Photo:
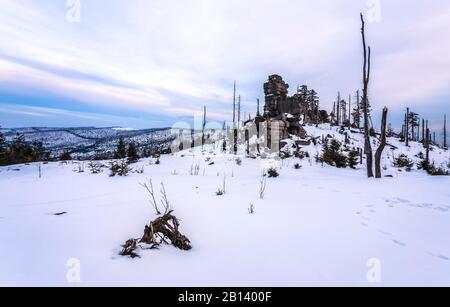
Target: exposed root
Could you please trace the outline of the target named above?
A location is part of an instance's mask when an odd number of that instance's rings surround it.
[[[161,244],[170,244],[182,250],[189,250],[192,248],[190,240],[185,236],[179,232],[179,221],[173,214],[172,216],[173,211],[169,211],[169,212],[158,218],[145,227],[143,237],[140,239],[130,239],[122,246],[123,248],[119,255],[125,256],[129,256],[132,258],[141,257],[136,252],[137,249],[158,249]]]

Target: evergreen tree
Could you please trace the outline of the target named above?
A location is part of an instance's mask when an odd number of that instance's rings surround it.
[[[338,168],[343,168],[347,167],[347,157],[342,153],[341,152],[341,143],[335,139],[332,139],[330,143],[329,143],[327,138],[323,144],[323,151],[322,155],[319,159],[322,163],[326,163],[332,166],[334,166]]]
[[[0,165],[2,165],[6,164],[6,153],[7,149],[6,144],[6,139],[3,133],[0,130]]]
[[[138,161],[139,160],[139,156],[137,152],[136,146],[134,142],[131,142],[128,147],[127,154],[128,162],[130,163],[134,163]]]
[[[353,169],[356,169],[356,167],[359,163],[359,151],[354,149],[355,150],[350,151],[347,160],[348,166]]]
[[[308,101],[308,106],[310,113],[310,118],[315,118],[317,123],[319,120],[319,100],[318,93],[313,89],[311,89],[308,93],[308,98],[307,103]]]
[[[71,154],[68,152],[70,151],[64,150],[61,154],[59,158],[60,161],[68,161],[72,160]]]
[[[47,161],[50,159],[50,155],[49,152],[47,152],[44,146],[42,141],[36,141],[32,143],[33,155],[33,161]]]
[[[420,121],[418,113],[410,112],[408,114],[408,125],[411,130],[411,136],[412,140],[418,140],[415,132],[417,127],[418,128],[420,125]],[[407,133],[409,133],[408,131]]]
[[[353,119],[354,126],[357,128],[360,128],[361,124],[360,126],[361,121],[362,113],[360,102],[360,96],[359,89],[356,93],[356,103],[353,109],[352,115]]]
[[[307,103],[309,94],[309,90],[307,86],[307,85],[302,85],[298,90],[298,95],[299,93],[305,103],[306,101]]]
[[[125,159],[127,156],[127,151],[123,137],[120,137],[118,142],[116,150],[114,156],[115,159]]]
[[[9,164],[13,164],[28,163],[33,161],[34,160],[33,155],[33,151],[32,147],[27,144],[25,138],[26,137],[22,134],[17,134],[13,141],[9,151],[8,153],[7,162]]]
[[[6,146],[6,141],[4,135],[0,132],[0,165],[8,165],[26,163],[34,162],[39,161],[47,161],[51,155],[46,151],[42,142],[36,141],[31,144],[27,143],[23,134],[17,134],[13,140],[10,146]]]
[[[297,92],[300,95],[301,99],[301,105],[303,109],[304,122],[305,121],[306,121],[308,109],[309,94],[309,90],[307,86],[305,85],[301,85],[303,86],[300,86]]]

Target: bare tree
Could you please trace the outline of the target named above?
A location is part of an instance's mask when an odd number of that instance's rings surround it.
[[[409,116],[410,118],[409,112],[409,108],[407,108],[406,117],[405,116],[406,120],[405,125],[406,125],[405,132],[405,138],[406,146],[409,146]]]
[[[444,116],[444,143],[443,142],[444,149],[447,149],[447,122],[446,113]]]
[[[362,13],[360,14],[361,18],[362,26],[361,30],[364,52],[363,79],[363,96],[362,100],[364,111],[364,127],[365,145],[365,149],[367,168],[367,174],[369,178],[374,177],[373,170],[373,155],[369,132],[369,125],[368,102],[368,88],[370,79],[371,59],[371,50],[370,45],[367,49],[366,45],[365,32],[365,26],[364,17]]]
[[[425,141],[425,119],[422,119],[422,143],[426,142]]]
[[[236,121],[236,81],[234,81],[234,85],[233,100],[233,128],[234,128]]]
[[[352,100],[351,94],[349,94],[349,107],[348,112],[349,110],[348,117],[348,127],[350,130],[351,126],[351,120]]]
[[[376,152],[375,157],[375,168],[376,178],[382,178],[381,169],[381,159],[383,151],[386,145],[386,130],[387,120],[388,108],[384,107],[382,116],[381,131],[381,142]]]
[[[240,128],[241,122],[241,97],[239,94],[238,101],[238,120],[237,122],[238,126],[238,130]]]
[[[256,116],[260,116],[260,101],[261,100],[257,99],[257,111]]]
[[[260,189],[259,191],[260,199],[264,199],[266,187],[267,181],[267,176],[264,174],[263,174],[260,181]]]
[[[207,110],[205,105],[204,108],[204,109],[202,121],[202,151],[204,150],[205,140],[205,136],[206,120],[206,114]]]
[[[341,93],[339,92],[338,94],[337,109],[336,108],[337,116],[336,114],[337,118],[337,125],[340,126],[341,124]]]
[[[428,127],[426,129],[426,137],[425,141],[426,153],[426,166],[429,167],[430,163],[429,155],[430,147],[430,131]]]

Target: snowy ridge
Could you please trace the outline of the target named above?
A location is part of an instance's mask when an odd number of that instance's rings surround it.
[[[415,156],[424,148],[416,142],[407,148],[395,139],[389,139],[389,143],[399,149],[386,148],[383,159],[383,175],[393,175],[380,179],[367,179],[363,164],[356,169],[340,169],[315,162],[314,156],[322,149],[320,143],[303,146],[301,150],[309,152],[309,158],[246,158],[244,144],[237,156],[221,153],[220,140],[206,146],[203,153],[200,147],[161,157],[159,165],[152,159],[142,159],[131,167],[144,170],[144,174],[132,173],[126,177],[110,177],[107,171],[100,174],[78,173],[78,162],[41,164],[42,177],[38,177],[38,163],[0,168],[0,228],[0,245],[9,247],[0,249],[0,285],[48,285],[69,286],[73,285],[67,277],[69,259],[78,260],[81,268],[80,286],[89,286],[265,286],[450,286],[450,248],[447,235],[450,231],[450,177],[430,176],[414,167],[411,172],[400,171],[392,165],[392,158],[402,153],[418,162]],[[121,246],[128,238],[141,236],[145,225],[156,218],[147,192],[139,185],[150,177],[156,186],[164,181],[170,203],[181,223],[180,230],[191,239],[193,250],[186,252],[167,245],[158,250],[139,250],[141,258],[135,259],[118,256]],[[334,128],[324,126],[306,128],[309,135],[318,138],[329,133],[343,142],[345,137]],[[260,198],[261,174],[270,167],[275,167],[281,176],[267,179],[264,197]],[[430,157],[438,164],[449,160],[449,153],[434,147]],[[380,279],[367,278],[374,263],[380,266]],[[362,134],[352,133],[349,140],[356,147],[362,145]],[[225,177],[226,194],[216,196],[216,191],[223,186]],[[252,204],[255,214],[248,213]],[[300,169],[293,168],[298,162]]]
[[[58,156],[62,151],[67,150],[73,153],[73,157],[86,157],[113,152],[119,138],[123,137],[127,143],[132,141],[136,143],[138,147],[154,151],[167,149],[177,135],[169,128],[137,130],[114,128],[102,128],[82,127],[80,128],[30,128],[0,129],[5,134],[7,141],[11,142],[17,134],[24,134],[27,142],[42,141],[45,147],[50,151],[53,156]]]

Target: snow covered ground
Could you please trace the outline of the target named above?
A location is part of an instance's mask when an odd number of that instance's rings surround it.
[[[242,165],[237,165],[233,155],[220,155],[213,149],[204,155],[187,152],[162,156],[160,166],[142,159],[134,168],[144,167],[144,174],[133,173],[126,177],[108,177],[108,171],[97,175],[73,172],[77,165],[53,163],[42,165],[42,178],[38,178],[38,164],[0,168],[0,285],[63,286],[316,286],[450,286],[450,177],[430,177],[422,171],[401,172],[392,166],[392,158],[405,151],[411,159],[424,148],[414,142],[407,150],[395,139],[388,141],[401,149],[396,151],[386,148],[383,161],[384,173],[393,177],[378,180],[365,178],[365,169],[340,169],[316,164],[313,158],[320,146],[305,147],[312,157],[302,160],[291,158],[280,161],[265,159],[243,159]],[[190,238],[194,249],[187,252],[165,245],[159,250],[140,251],[141,258],[133,259],[119,256],[120,247],[127,239],[141,237],[145,224],[156,218],[146,192],[140,185],[147,178],[152,178],[156,191],[160,182],[164,182],[170,203],[181,222],[181,232]],[[281,177],[268,179],[264,200],[259,197],[261,173],[270,166],[277,167]],[[80,283],[73,283],[67,276],[73,259],[80,265]],[[435,149],[431,158],[439,164],[449,160],[450,153]],[[318,136],[334,132],[309,126],[308,133]],[[221,186],[226,173],[226,194],[218,197],[215,193]],[[199,176],[190,175],[191,166],[199,164]],[[357,147],[361,140],[361,136],[354,134],[352,141]],[[255,209],[254,215],[247,211],[252,203]],[[301,163],[302,169],[294,169],[294,163]]]

